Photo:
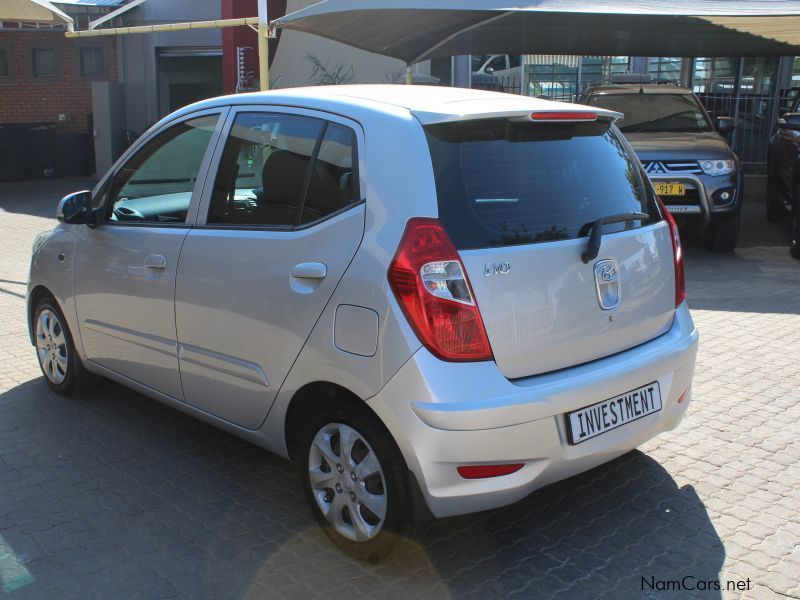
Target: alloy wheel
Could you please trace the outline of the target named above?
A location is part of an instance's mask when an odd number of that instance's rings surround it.
[[[387,487],[383,471],[376,453],[360,433],[350,426],[340,423],[331,423],[321,428],[314,437],[309,453],[309,479],[315,501],[327,521],[339,534],[352,541],[365,542],[375,538],[381,530],[387,515]]]
[[[36,325],[36,345],[38,357],[42,370],[49,381],[57,385],[63,383],[67,375],[68,367],[68,358],[66,338],[63,326],[57,314],[49,308],[45,308],[39,314]]]

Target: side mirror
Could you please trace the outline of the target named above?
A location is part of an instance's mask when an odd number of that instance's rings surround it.
[[[92,196],[90,191],[79,191],[67,195],[59,202],[56,214],[56,218],[61,222],[71,224],[86,224],[89,220],[92,210],[91,206]]]
[[[725,116],[720,116],[716,118],[716,127],[719,133],[723,135],[727,135],[734,131],[736,127],[736,123],[734,118]]]
[[[486,67],[484,70],[485,73],[490,74],[494,73],[495,69],[492,67]]]
[[[800,113],[785,113],[782,118],[778,120],[778,128],[788,130],[800,131]]]

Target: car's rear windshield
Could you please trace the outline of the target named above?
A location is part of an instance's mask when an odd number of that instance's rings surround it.
[[[641,227],[661,220],[651,187],[644,184],[638,162],[632,157],[618,132],[606,122],[554,123],[517,123],[502,118],[426,126],[426,131],[434,169],[440,219],[458,249],[496,247],[575,239],[584,225],[604,217],[622,213],[643,212],[652,216],[648,219],[608,225],[603,231],[610,233]]]
[[[625,133],[688,132],[706,132],[711,130],[711,126],[696,99],[691,94],[645,93],[628,93],[622,94],[605,93],[590,95],[588,104],[623,113],[625,118],[618,124],[621,131]]]

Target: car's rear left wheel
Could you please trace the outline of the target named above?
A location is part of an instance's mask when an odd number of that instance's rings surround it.
[[[407,469],[401,454],[381,423],[366,409],[350,406],[346,408],[331,407],[317,411],[307,425],[299,467],[305,490],[313,513],[331,540],[349,554],[359,559],[377,562],[405,543],[413,532],[412,499]]]

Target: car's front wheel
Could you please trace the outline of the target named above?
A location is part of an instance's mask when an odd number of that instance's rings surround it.
[[[772,176],[768,176],[765,201],[766,217],[769,222],[785,222],[788,212],[782,198],[780,188],[776,179]]]
[[[69,395],[73,393],[89,380],[90,376],[85,370],[76,352],[72,337],[62,313],[55,300],[49,297],[44,297],[37,304],[34,316],[34,325],[35,343],[38,361],[46,382],[51,389],[62,395]]]
[[[790,253],[793,258],[800,259],[800,195],[800,186],[798,186],[795,192],[795,198],[793,206],[791,225],[791,230]]]
[[[740,212],[736,211],[731,213],[722,214],[715,216],[705,232],[705,245],[710,250],[720,252],[729,252],[734,250],[738,242],[740,231]]]
[[[363,407],[348,406],[347,409],[332,407],[318,410],[308,423],[302,445],[303,453],[300,457],[300,469],[306,493],[314,515],[335,544],[356,558],[375,562],[390,554],[397,546],[403,544],[413,532],[412,499],[407,469],[402,456],[385,428],[375,416]]]

